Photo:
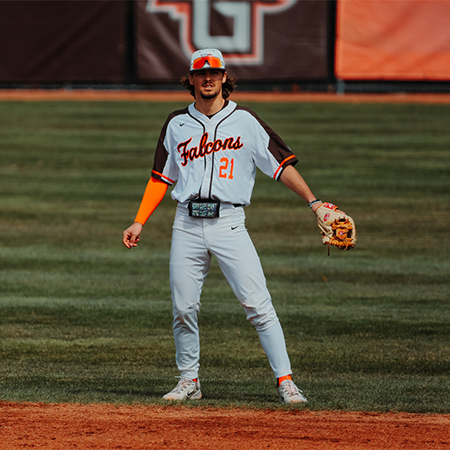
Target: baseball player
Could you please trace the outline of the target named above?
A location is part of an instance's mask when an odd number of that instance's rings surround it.
[[[234,87],[234,79],[228,76],[221,52],[215,49],[197,50],[191,57],[189,76],[184,83],[196,100],[186,108],[171,113],[163,126],[157,146],[152,173],[134,223],[123,234],[123,243],[128,248],[136,247],[143,227],[164,196],[168,187],[173,185],[172,198],[178,202],[174,221],[170,257],[170,282],[173,305],[173,331],[176,349],[176,361],[180,374],[180,380],[175,388],[162,398],[168,400],[200,399],[202,395],[199,378],[199,338],[198,317],[202,287],[210,267],[211,255],[215,256],[224,275],[244,309],[248,320],[254,325],[277,381],[280,401],[285,403],[308,402],[305,397],[292,380],[292,372],[282,329],[270,297],[259,258],[246,229],[244,208],[250,204],[257,168],[275,180],[280,181],[306,201],[314,212],[321,205],[294,166],[298,160],[279,136],[252,111],[227,99]]]

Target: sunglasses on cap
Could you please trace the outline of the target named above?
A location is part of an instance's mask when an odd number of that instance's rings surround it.
[[[224,68],[221,59],[217,57],[215,57],[211,55],[207,55],[196,59],[193,62],[192,66],[192,70],[194,70],[203,69],[206,63],[207,62],[211,68],[225,69]]]

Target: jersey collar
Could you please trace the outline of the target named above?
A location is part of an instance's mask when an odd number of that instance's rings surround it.
[[[211,117],[211,119],[197,110],[194,105],[195,103],[190,104],[188,108],[190,115],[201,122],[205,124],[213,124],[219,122],[230,114],[236,109],[237,104],[232,101],[228,101],[228,104],[217,113]]]

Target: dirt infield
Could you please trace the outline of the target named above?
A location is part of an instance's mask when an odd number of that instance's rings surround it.
[[[67,89],[45,90],[33,90],[20,89],[16,90],[0,90],[0,101],[78,101],[184,101],[189,102],[193,100],[187,91],[136,91],[114,90],[71,90]],[[236,101],[273,102],[319,102],[364,103],[374,102],[379,103],[450,103],[450,94],[397,93],[389,94],[349,94],[341,95],[333,93],[258,92],[243,92],[235,91],[231,98]]]
[[[345,450],[349,449],[386,450],[406,449],[411,450],[450,449],[450,415],[424,415],[400,413],[330,412],[303,411],[294,409],[288,411],[282,410],[218,409],[150,406],[120,406],[96,404],[85,405],[75,404],[13,403],[0,401],[0,448],[7,450],[13,450],[26,448],[63,449],[75,448],[80,449],[213,449],[217,450],[260,449]]]

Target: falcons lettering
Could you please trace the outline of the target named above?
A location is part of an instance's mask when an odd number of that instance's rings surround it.
[[[201,138],[198,147],[187,148],[193,139],[191,138],[184,142],[180,143],[177,147],[178,152],[180,153],[183,160],[182,165],[183,167],[187,165],[189,161],[193,161],[194,159],[201,158],[214,152],[217,152],[221,150],[237,150],[243,147],[243,145],[240,140],[241,138],[239,135],[235,140],[232,136],[224,140],[218,139],[208,142],[209,135],[206,131]]]

